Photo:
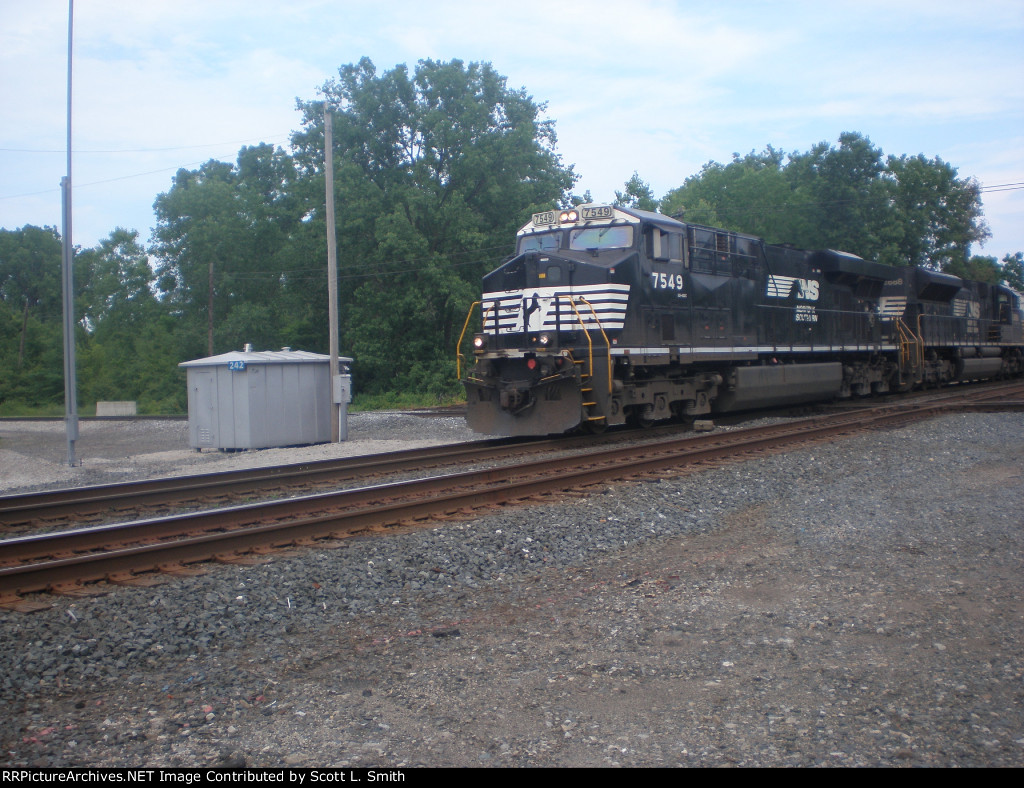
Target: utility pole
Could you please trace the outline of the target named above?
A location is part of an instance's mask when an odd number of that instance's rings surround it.
[[[76,376],[73,261],[74,255],[72,240],[72,55],[73,31],[73,0],[69,1],[67,85],[67,174],[61,181],[62,193],[62,217],[63,221],[62,244],[63,335],[64,345],[65,414],[68,466],[75,466],[75,443],[78,437],[77,387]]]
[[[213,357],[214,351],[214,260],[211,254],[208,265],[208,355]]]
[[[328,103],[324,103],[326,197],[327,244],[328,254],[329,322],[330,358],[329,367],[332,395],[331,420],[331,442],[338,442],[342,439],[339,434],[340,426],[340,403],[334,401],[337,397],[336,388],[339,372],[337,264],[333,164],[333,122]]]

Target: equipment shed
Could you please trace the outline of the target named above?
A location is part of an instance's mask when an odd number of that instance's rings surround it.
[[[246,349],[181,363],[187,374],[190,446],[195,449],[212,448],[227,450],[269,448],[330,442],[332,395],[329,356],[284,348],[279,351],[252,351],[247,344]],[[339,359],[346,371],[351,359]]]

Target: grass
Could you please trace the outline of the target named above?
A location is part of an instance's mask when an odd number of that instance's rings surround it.
[[[391,392],[382,394],[358,394],[354,396],[349,408],[349,413],[380,410],[400,410],[426,408],[451,405],[464,404],[464,397],[450,396],[444,397],[426,393],[400,393]]]
[[[465,404],[465,397],[449,396],[444,397],[425,393],[392,393],[381,394],[356,394],[348,409],[350,413],[380,410],[403,410]],[[0,402],[0,418],[63,418],[65,414],[63,404],[30,405],[10,400]],[[95,417],[95,403],[79,408],[79,417]],[[140,402],[139,415],[185,415],[180,413],[169,414],[156,412],[152,409],[143,407]]]
[[[11,418],[37,417],[50,418],[62,418],[65,414],[63,404],[29,405],[20,402],[4,401],[0,403],[0,417]]]

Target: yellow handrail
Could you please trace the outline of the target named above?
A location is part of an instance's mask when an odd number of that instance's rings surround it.
[[[608,393],[612,394],[613,390],[612,375],[612,363],[610,349],[610,342],[593,305],[582,296],[578,296],[578,300],[587,305],[590,309],[599,330],[604,338],[605,344],[608,349],[607,359],[608,373]],[[593,372],[593,363],[591,357],[591,369]]]
[[[590,372],[588,373],[588,377],[593,377],[593,345],[592,340],[573,301],[571,294],[568,298],[569,305],[575,314],[578,322],[583,330],[588,343],[588,359]],[[557,308],[557,300],[561,298],[561,295],[556,295],[556,310]]]
[[[464,359],[461,349],[465,334],[472,315],[473,310],[479,305],[483,303],[482,301],[474,301],[469,308],[457,345],[457,356],[456,360],[457,364],[457,380],[461,380],[461,363]],[[495,308],[497,302],[494,302],[482,315],[482,327],[485,327],[487,316],[491,310]]]
[[[924,364],[924,344],[922,322],[923,314],[919,314],[917,322],[917,336],[918,350],[917,354],[919,364],[923,370]]]
[[[923,369],[924,359],[923,340],[920,334],[915,334],[913,330],[905,324],[902,316],[895,321],[896,328],[899,335],[900,349],[900,358],[901,374],[909,368]],[[920,314],[918,320],[920,332]]]

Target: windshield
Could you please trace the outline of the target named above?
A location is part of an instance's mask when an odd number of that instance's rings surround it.
[[[591,227],[575,230],[570,233],[570,248],[576,250],[628,248],[633,245],[633,227],[628,225],[619,225],[617,226]]]
[[[559,238],[561,234],[558,230],[546,232],[536,233],[520,237],[518,253],[535,250],[544,251],[553,251],[560,248]]]

